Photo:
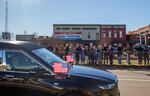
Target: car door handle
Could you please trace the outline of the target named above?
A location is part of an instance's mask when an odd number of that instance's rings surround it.
[[[7,75],[3,76],[6,78],[14,78],[14,75]]]

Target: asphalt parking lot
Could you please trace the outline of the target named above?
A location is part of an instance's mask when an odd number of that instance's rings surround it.
[[[117,69],[118,70],[110,69],[109,71],[117,75],[119,82],[119,87],[121,94],[121,96],[150,96],[150,71],[148,70],[140,71],[142,70],[130,70],[126,69],[122,70],[121,68],[121,70]]]

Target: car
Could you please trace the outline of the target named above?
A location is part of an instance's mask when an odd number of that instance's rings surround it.
[[[11,95],[14,96],[120,96],[120,93],[118,87],[118,81],[117,76],[109,72],[97,69],[94,68],[70,64],[63,60],[42,46],[38,44],[32,42],[22,41],[0,41],[0,92],[1,96]]]

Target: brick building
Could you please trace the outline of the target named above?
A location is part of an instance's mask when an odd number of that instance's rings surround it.
[[[128,37],[127,42],[135,44],[136,43],[140,43],[140,37],[141,39],[141,43],[143,44],[147,43],[148,45],[150,43],[149,39],[150,41],[150,25],[146,26],[145,26],[138,29],[137,30],[128,32],[128,35],[129,39]],[[146,40],[146,41],[145,42],[145,40]]]
[[[100,30],[101,34],[101,43],[104,44],[102,43],[111,44],[125,43],[126,41],[126,25],[101,25],[101,29],[100,27],[101,31]]]

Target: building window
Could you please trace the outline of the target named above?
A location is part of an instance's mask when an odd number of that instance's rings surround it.
[[[106,33],[103,33],[103,38],[106,38]]]
[[[81,28],[72,28],[72,30],[81,30]]]
[[[109,29],[113,27],[109,25],[106,26],[102,25],[102,29]]]
[[[123,36],[123,35],[122,31],[119,32],[120,38],[124,37]]]
[[[113,26],[113,28],[120,29],[118,28],[122,28],[123,30],[124,26],[118,25],[117,26]]]
[[[126,27],[124,26],[120,26],[120,28],[124,29]]]
[[[99,37],[99,33],[96,33],[96,40],[97,40],[101,39]]]
[[[114,38],[117,38],[117,32],[114,32]]]
[[[113,32],[109,31],[109,38],[111,38],[111,33]]]
[[[97,30],[97,28],[83,28],[83,30]]]
[[[116,29],[120,28],[120,26],[113,26],[113,28],[117,28]]]
[[[56,28],[56,30],[61,30],[61,28]]]
[[[91,37],[91,35],[89,31],[88,33],[88,39],[92,38]]]
[[[70,28],[61,28],[64,30],[70,30]]]

